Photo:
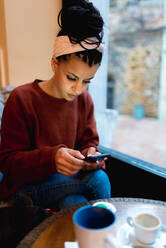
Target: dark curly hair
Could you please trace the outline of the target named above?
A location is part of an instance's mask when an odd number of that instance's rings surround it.
[[[90,37],[95,37],[96,41],[90,44],[96,44],[96,49],[102,41],[103,35],[103,28],[104,22],[102,17],[99,11],[92,3],[85,0],[68,0],[60,11],[58,17],[58,23],[61,29],[57,36],[67,35],[72,43],[79,43],[82,47],[82,41],[87,42],[86,39]],[[79,57],[86,63],[88,63],[90,67],[94,64],[100,64],[102,59],[102,53],[95,49],[89,50],[85,48],[87,50],[75,53]],[[63,59],[64,60],[68,60],[66,59],[72,55],[69,54],[67,55],[63,55],[56,58],[59,60]]]

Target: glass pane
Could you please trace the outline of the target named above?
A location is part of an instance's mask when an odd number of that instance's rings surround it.
[[[115,121],[115,126],[111,140],[110,147],[113,149],[163,167],[166,167],[166,110],[160,111],[161,108],[166,107],[166,100],[165,96],[166,88],[164,81],[164,75],[166,79],[163,66],[166,60],[166,56],[163,52],[164,48],[165,27],[166,23],[164,19],[164,12],[166,12],[164,8],[165,1],[161,0],[110,0],[110,20],[109,55],[108,78],[108,85],[107,108],[117,110],[118,115]]]

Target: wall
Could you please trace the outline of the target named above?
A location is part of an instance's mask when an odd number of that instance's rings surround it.
[[[163,1],[146,1],[142,0],[138,1],[128,1],[131,3],[125,6],[124,2],[119,0],[119,4],[112,4],[110,10],[110,34],[109,65],[108,69],[109,75],[109,80],[108,89],[112,87],[114,90],[114,100],[113,107],[123,114],[133,114],[135,104],[140,104],[144,105],[145,111],[145,116],[150,117],[158,117],[158,111],[160,80],[160,65],[161,57],[162,39],[164,27],[164,6]],[[139,93],[139,99],[137,98]]]
[[[8,74],[7,57],[6,38],[6,32],[4,10],[4,1],[2,0],[0,0],[0,85],[1,87],[7,83],[8,83]]]
[[[104,111],[106,107],[107,93],[107,81],[108,61],[108,56],[109,32],[108,26],[109,24],[109,0],[103,0],[101,5],[101,0],[92,0],[93,4],[98,8],[104,20],[105,25],[104,26],[104,34],[103,41],[105,48],[105,49],[101,65],[95,76],[94,80],[92,80],[92,82],[89,86],[89,90],[93,99],[95,106],[95,112],[102,112]]]
[[[57,21],[57,15],[61,7],[61,0],[34,0],[15,0],[13,1],[9,0],[5,0],[5,10],[6,24],[7,42],[8,58],[9,80],[9,84],[14,85],[18,85],[34,80],[35,78],[48,79],[51,75],[50,59],[52,54],[53,44],[56,34],[58,30]]]
[[[166,31],[165,28],[163,33],[162,48],[161,64],[160,77],[160,83],[159,100],[159,107],[158,105],[159,116],[160,120],[165,121],[166,121],[166,112],[165,108],[166,104],[166,82],[165,84],[166,78],[166,69],[165,71],[166,65]],[[164,2],[164,25],[166,25],[166,2]]]

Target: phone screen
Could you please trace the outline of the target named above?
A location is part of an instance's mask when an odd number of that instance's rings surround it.
[[[102,159],[111,157],[112,156],[108,153],[104,153],[106,154],[101,154],[89,156],[85,157],[84,160],[88,162],[96,162],[97,160],[101,160]]]

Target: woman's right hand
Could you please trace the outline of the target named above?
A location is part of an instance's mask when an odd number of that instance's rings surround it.
[[[64,175],[69,176],[71,176],[77,173],[82,169],[83,169],[85,165],[85,161],[81,159],[84,159],[84,157],[80,152],[80,151],[67,148],[61,147],[63,148],[58,149],[55,156],[55,160],[57,172]]]

